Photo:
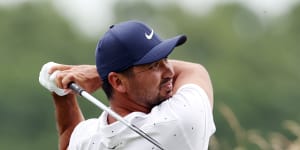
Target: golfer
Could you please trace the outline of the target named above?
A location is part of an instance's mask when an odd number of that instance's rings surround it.
[[[168,59],[168,55],[172,52],[175,47],[183,44],[187,39],[185,35],[180,35],[163,41],[152,28],[140,21],[131,20],[110,26],[108,30],[99,41],[96,48],[96,66],[90,65],[64,65],[51,62],[44,65],[40,73],[39,81],[46,88],[52,92],[56,113],[56,118],[59,136],[59,148],[73,150],[153,150],[158,149],[157,147],[134,132],[111,116],[107,112],[103,111],[99,118],[89,119],[85,120],[78,105],[75,93],[68,89],[69,83],[74,82],[82,87],[88,92],[92,93],[98,89],[103,89],[109,101],[109,106],[112,110],[159,142],[166,150],[208,150],[210,136],[215,132],[215,126],[213,118],[213,91],[211,81],[208,73],[202,65],[184,61]]]

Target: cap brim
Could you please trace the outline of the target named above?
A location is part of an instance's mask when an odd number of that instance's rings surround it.
[[[167,57],[173,50],[174,48],[183,44],[186,42],[187,38],[185,35],[180,35],[163,41],[159,44],[153,48],[143,57],[138,61],[134,63],[134,65],[138,65],[151,63]]]

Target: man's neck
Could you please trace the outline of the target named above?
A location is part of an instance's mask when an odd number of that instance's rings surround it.
[[[121,116],[124,117],[129,114],[133,112],[142,112],[148,114],[151,110],[151,108],[148,108],[144,106],[138,104],[132,100],[124,98],[115,98],[110,100],[110,106],[112,110]],[[110,124],[117,121],[116,119],[109,115],[108,116],[107,120],[108,124]]]

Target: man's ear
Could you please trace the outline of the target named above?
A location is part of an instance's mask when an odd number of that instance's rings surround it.
[[[123,79],[123,76],[122,75],[115,72],[110,72],[108,75],[108,81],[111,85],[112,87],[115,91],[123,93],[126,92],[126,88],[125,83]]]

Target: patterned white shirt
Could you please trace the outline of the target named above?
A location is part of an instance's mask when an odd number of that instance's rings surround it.
[[[169,99],[157,106],[153,108],[149,114],[147,114],[140,112],[132,112],[123,118],[141,129],[155,139],[167,150],[207,150],[210,137],[216,130],[213,118],[213,115],[209,100],[207,95],[202,88],[194,84],[186,84],[178,89],[178,91]],[[159,150],[156,146],[151,143],[118,121],[108,125],[107,122],[107,113],[104,111],[98,119],[90,119],[80,123],[74,130],[71,136],[69,147],[68,150]]]

